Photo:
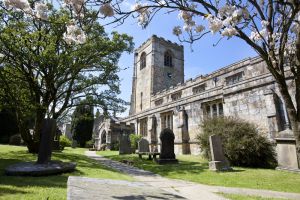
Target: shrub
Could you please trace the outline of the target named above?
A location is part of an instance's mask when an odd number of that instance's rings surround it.
[[[210,159],[210,155],[209,136],[215,134],[221,136],[224,153],[232,165],[236,166],[272,168],[276,166],[276,156],[274,146],[268,139],[259,133],[257,127],[252,124],[236,118],[224,117],[217,118],[206,119],[201,126],[202,129],[202,133],[197,135],[197,138],[204,155],[206,158]]]
[[[119,141],[117,141],[112,143],[111,144],[111,150],[119,150]]]
[[[16,134],[12,136],[11,136],[9,140],[9,145],[16,145],[20,146],[23,142],[20,134]]]
[[[130,133],[130,138],[131,148],[135,149],[135,151],[138,147],[138,141],[143,137],[141,135],[131,134]]]
[[[90,140],[86,142],[85,147],[86,148],[93,148],[94,146],[94,142],[95,144],[94,140]]]
[[[66,136],[62,135],[61,137],[60,135],[60,146],[64,147],[62,148],[67,147],[71,147],[71,143],[72,144],[71,140],[69,140]]]

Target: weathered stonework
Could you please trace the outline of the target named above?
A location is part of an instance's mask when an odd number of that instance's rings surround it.
[[[102,115],[96,119],[94,124],[93,133],[95,141],[95,149],[98,150],[112,149],[113,145],[117,144],[120,142],[120,138],[122,134],[130,134],[134,133],[134,124],[127,124],[123,122],[119,122],[118,119],[112,118],[107,118]],[[104,146],[105,144],[105,149],[101,149],[103,144]]]
[[[149,141],[151,148],[155,148],[160,149],[159,133],[165,128],[171,128],[175,135],[174,148],[176,154],[199,154],[200,150],[195,138],[201,131],[199,126],[205,117],[222,115],[239,117],[248,121],[255,123],[263,134],[272,140],[275,138],[277,133],[290,127],[289,125],[282,99],[279,92],[278,87],[272,76],[268,71],[264,62],[260,57],[248,58],[232,64],[207,75],[201,75],[195,78],[184,81],[184,68],[183,47],[156,36],[152,36],[135,51],[133,82],[130,115],[120,121],[128,124],[133,123],[136,134],[140,134]],[[172,58],[172,66],[164,66],[164,55],[166,51],[171,52]],[[146,67],[140,69],[139,58],[144,51],[146,54]],[[295,92],[291,85],[291,95]],[[292,81],[287,80],[287,83],[292,85]],[[172,76],[167,76],[169,72]]]

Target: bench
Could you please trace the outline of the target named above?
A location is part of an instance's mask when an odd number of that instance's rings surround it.
[[[139,152],[136,154],[138,154],[140,159],[142,159],[143,154],[144,155],[148,155],[148,160],[154,160],[152,159],[156,160],[156,156],[161,154],[158,152]]]

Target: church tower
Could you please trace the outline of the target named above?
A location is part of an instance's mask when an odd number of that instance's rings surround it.
[[[139,48],[135,50],[134,59],[134,68],[132,84],[132,91],[131,100],[130,115],[141,112],[150,108],[151,108],[151,96],[156,93],[172,86],[175,86],[179,83],[184,83],[184,55],[183,46],[153,35],[152,37],[142,44]]]

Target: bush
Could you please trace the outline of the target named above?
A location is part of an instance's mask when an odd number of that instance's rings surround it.
[[[16,134],[12,136],[11,136],[9,140],[9,145],[15,145],[20,146],[23,142],[20,134]]]
[[[256,126],[250,123],[241,120],[236,118],[224,117],[220,117],[218,118],[213,118],[205,120],[201,126],[202,130],[202,134],[198,134],[197,138],[200,144],[201,149],[203,153],[206,158],[210,159],[210,153],[209,136],[215,134],[221,136],[224,153],[232,165],[236,166],[255,167],[272,168],[276,166],[276,156],[274,146],[267,138],[260,134],[259,134]]]
[[[131,149],[132,147],[135,151],[138,147],[138,141],[143,137],[141,135],[131,134],[130,133],[130,137]]]
[[[71,143],[72,144],[71,140],[69,140],[66,136],[62,135],[61,137],[60,135],[60,146],[64,147],[62,148],[67,147],[71,147]]]
[[[117,141],[112,143],[111,144],[111,150],[115,150],[118,151],[119,149],[119,141]]]
[[[86,148],[93,148],[95,143],[94,140],[90,140],[86,142],[85,147]]]

